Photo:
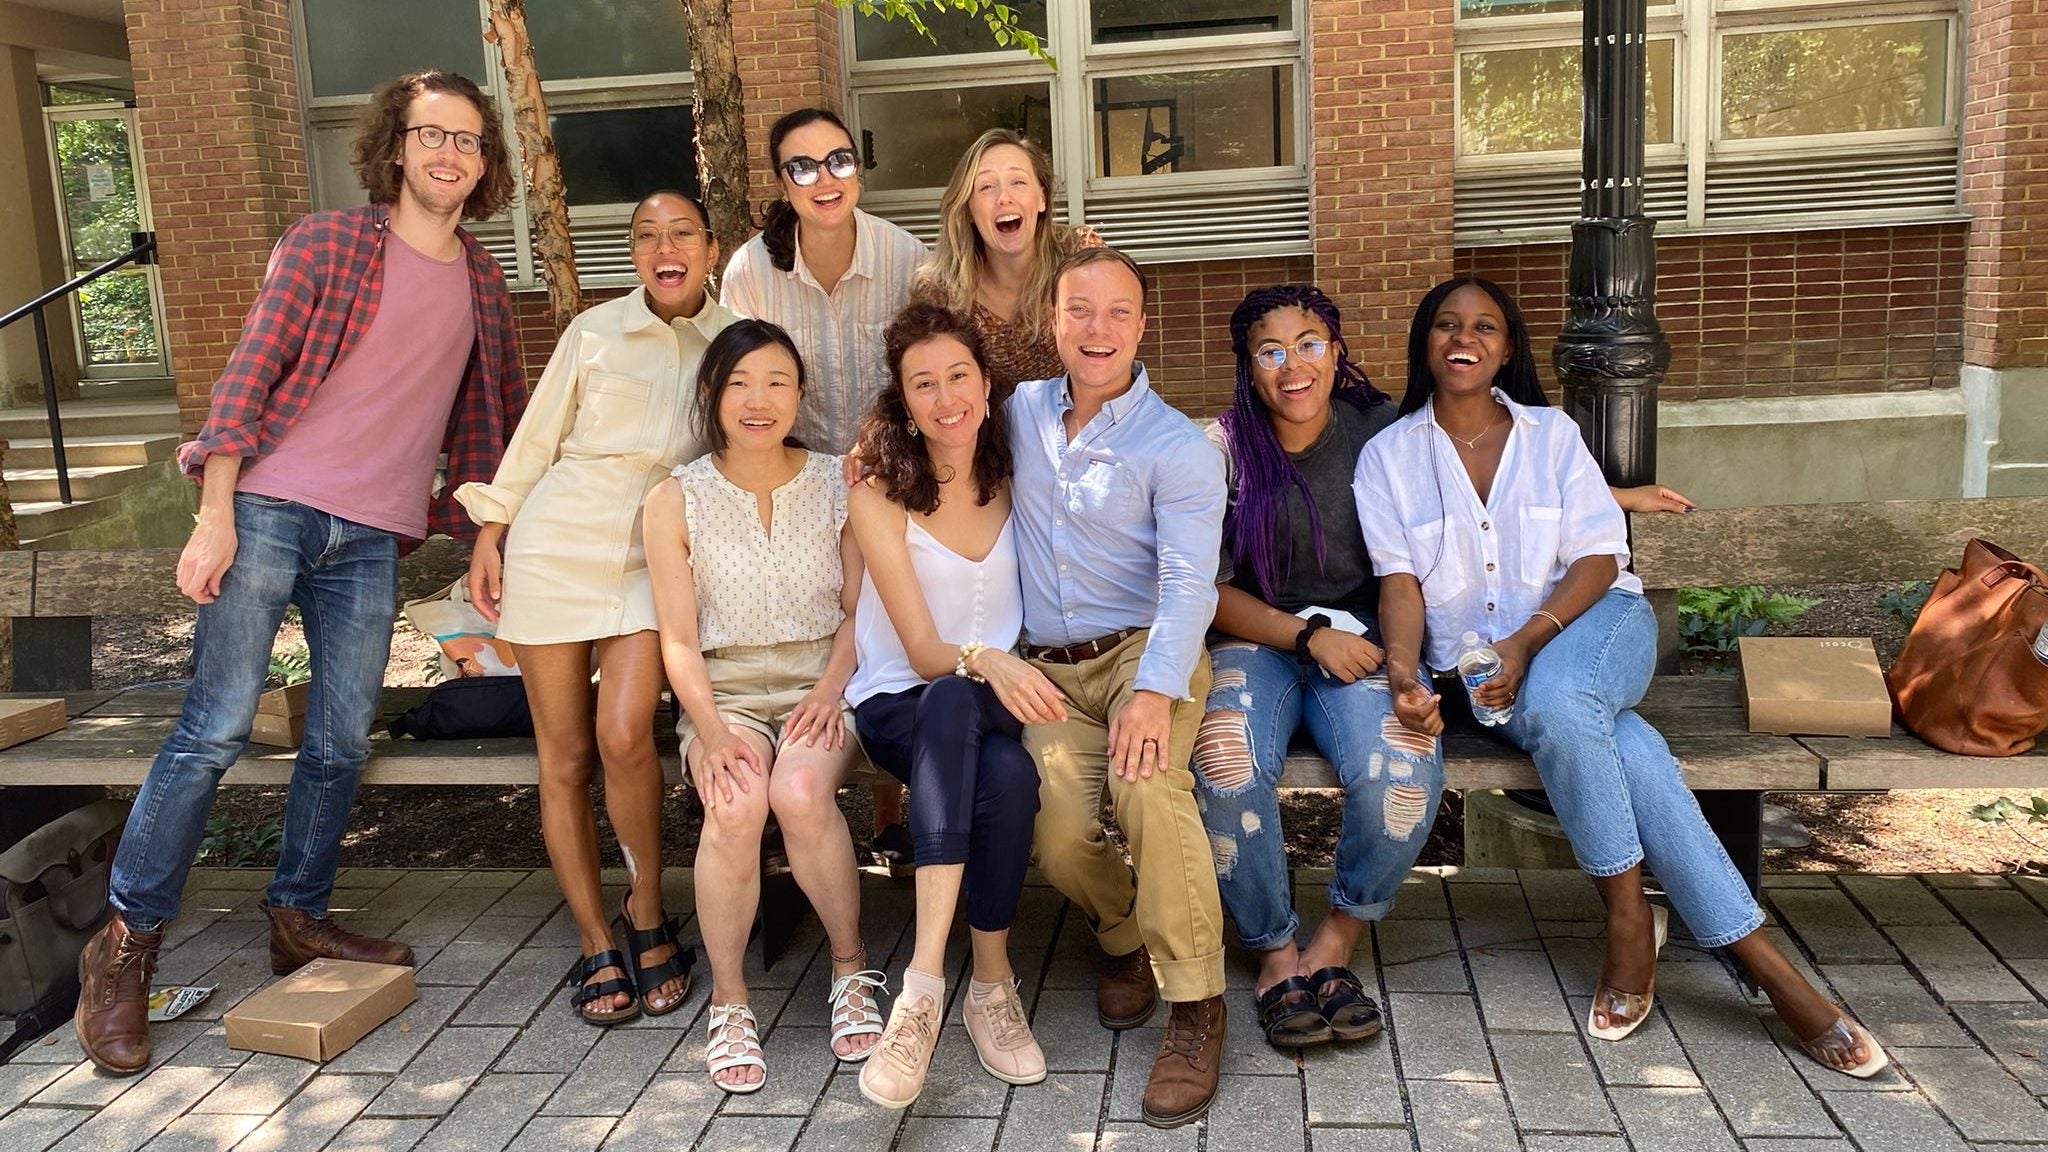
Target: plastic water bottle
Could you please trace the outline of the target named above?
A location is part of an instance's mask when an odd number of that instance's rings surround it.
[[[2048,624],[2044,624],[2034,641],[2032,648],[2033,653],[2043,664],[2048,664]]]
[[[1477,631],[1466,631],[1461,638],[1461,653],[1457,662],[1458,671],[1469,695],[1481,685],[1498,676],[1503,668],[1503,663],[1495,650],[1481,639]],[[1475,718],[1483,725],[1496,726],[1506,724],[1512,717],[1512,707],[1486,707],[1473,698],[1471,707]]]

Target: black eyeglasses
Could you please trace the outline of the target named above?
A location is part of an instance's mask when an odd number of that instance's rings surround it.
[[[1320,337],[1308,336],[1297,342],[1291,351],[1305,363],[1318,363],[1326,356],[1330,342]],[[1260,347],[1254,354],[1254,359],[1269,371],[1279,369],[1285,365],[1290,355],[1290,349],[1283,345],[1275,343]]]
[[[437,149],[445,142],[452,138],[458,153],[474,155],[481,151],[483,140],[478,134],[465,131],[453,131],[431,125],[423,125],[404,129],[403,134],[419,133],[419,144],[428,149]]]
[[[792,156],[781,164],[781,170],[794,185],[807,187],[816,183],[821,169],[842,180],[851,178],[858,172],[860,163],[858,155],[851,147],[843,147],[830,151],[822,160],[805,156]]]

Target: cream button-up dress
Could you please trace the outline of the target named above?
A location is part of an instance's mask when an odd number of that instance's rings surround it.
[[[706,448],[698,425],[697,368],[711,340],[736,317],[709,297],[698,314],[666,325],[648,308],[642,288],[595,306],[576,317],[557,344],[491,484],[465,483],[455,495],[477,524],[507,523],[498,637],[516,644],[541,644],[596,640],[657,628],[642,538],[641,503],[673,467],[702,455]]]

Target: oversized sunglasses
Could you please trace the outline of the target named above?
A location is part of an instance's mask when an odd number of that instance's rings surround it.
[[[860,163],[858,155],[851,147],[843,147],[830,151],[822,160],[806,156],[793,156],[781,163],[781,170],[794,185],[806,187],[818,182],[820,170],[827,171],[838,180],[850,179],[858,172]]]

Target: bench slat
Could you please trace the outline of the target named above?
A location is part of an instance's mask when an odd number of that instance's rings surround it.
[[[1982,536],[2036,563],[2048,562],[2048,497],[2001,498],[1796,505],[1705,510],[1684,516],[1648,514],[1631,516],[1632,549],[1637,573],[1649,589],[1745,584],[1841,584],[1933,579],[1941,569],[1957,564],[1969,539]]]
[[[186,613],[194,604],[177,590],[175,576],[180,549],[137,550],[38,550],[0,553],[0,617],[63,617]],[[469,543],[442,537],[427,542],[400,560],[398,602],[419,598],[444,587],[467,570]]]
[[[1835,737],[1800,737],[1798,741],[1822,759],[1825,789],[1841,791],[1939,788],[1952,789],[1979,788],[2041,789],[2048,786],[2048,744],[2037,745],[2031,753],[2010,757],[1960,757],[1930,747],[1895,725],[1893,739],[1866,739]]]

